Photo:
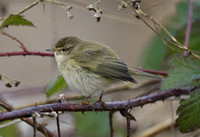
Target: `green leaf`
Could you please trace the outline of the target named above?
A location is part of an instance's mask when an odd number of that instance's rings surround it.
[[[187,133],[200,128],[200,93],[199,91],[191,94],[190,98],[183,101],[181,101],[181,105],[179,107],[177,111],[177,113],[179,116],[177,120],[176,120],[179,125],[179,130],[184,133]]]
[[[28,19],[23,18],[23,16],[19,15],[12,15],[12,14],[1,24],[0,29],[7,27],[11,25],[16,26],[22,25],[23,26],[33,26],[34,27],[33,23],[32,22],[27,20]]]
[[[63,90],[63,88],[67,87],[67,85],[63,77],[63,76],[60,75],[56,78],[58,79],[52,80],[54,81],[49,82],[45,88],[46,96],[49,97],[54,94],[62,90]]]
[[[190,86],[196,80],[200,78],[200,68],[196,61],[193,59],[192,58],[179,55],[175,55],[170,59],[169,64],[170,68],[168,73],[168,77],[164,79],[161,86],[161,90],[172,89],[179,88],[185,86]]]
[[[82,113],[76,112],[77,113],[73,113],[73,115],[75,118],[75,126],[79,135],[82,137],[108,137],[110,132],[109,121],[109,117],[108,112],[88,112],[84,113],[84,116]]]

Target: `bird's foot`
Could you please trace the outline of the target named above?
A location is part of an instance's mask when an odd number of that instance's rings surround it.
[[[57,98],[56,102],[61,103],[63,103],[68,102],[69,104],[69,99],[67,98],[68,97],[63,94],[60,94],[58,100]]]
[[[104,107],[106,107],[106,104],[101,100],[99,100],[94,103],[95,104],[99,103]]]
[[[88,100],[84,100],[83,99],[82,104],[87,105],[91,105],[91,104]]]

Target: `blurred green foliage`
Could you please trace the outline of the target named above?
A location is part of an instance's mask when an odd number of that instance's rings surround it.
[[[164,44],[160,37],[156,35],[152,39],[152,41],[148,43],[148,47],[142,57],[141,62],[142,67],[145,68],[158,70],[162,70],[167,68],[166,64],[167,62],[167,58],[172,55],[175,54],[179,53],[183,53],[183,51],[172,45],[171,45],[176,51],[169,48],[165,45]],[[189,2],[183,1],[177,4],[176,12],[176,15],[170,18],[168,22],[164,25],[167,29],[180,43],[184,44],[185,40],[185,34],[187,26],[188,14],[188,3]],[[199,51],[200,47],[199,45],[200,41],[200,13],[199,15],[200,7],[200,2],[196,1],[194,5],[193,19],[193,23],[191,31],[190,41],[189,45],[189,49],[197,51]],[[161,34],[167,38],[169,39],[169,38],[162,30]]]
[[[19,131],[17,131],[17,127],[14,123],[13,125],[8,126],[4,128],[0,129],[0,136],[3,137],[15,137],[19,136]],[[9,121],[4,121],[6,122],[2,122],[0,125],[2,125],[8,122],[11,122]]]
[[[85,112],[84,114],[77,112],[75,113],[73,113],[73,115],[75,119],[75,126],[78,133],[81,137],[105,137],[109,136],[110,133],[109,118],[108,112]]]
[[[51,81],[46,85],[45,90],[46,96],[49,97],[56,93],[62,91],[65,87],[66,89],[67,85],[62,75],[59,75],[56,79]]]

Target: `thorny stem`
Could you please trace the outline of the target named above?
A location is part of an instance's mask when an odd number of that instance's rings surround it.
[[[72,111],[76,112],[78,111],[82,112],[87,111],[118,111],[126,109],[130,109],[134,107],[142,106],[151,103],[153,103],[160,100],[164,100],[169,97],[174,96],[178,96],[188,94],[194,90],[198,88],[196,87],[190,87],[188,88],[184,88],[167,90],[154,94],[142,97],[138,97],[138,98],[127,101],[115,102],[110,102],[106,103],[106,106],[102,106],[100,103],[96,103],[91,105],[79,104],[63,103],[57,103],[41,105],[26,108],[18,110],[14,110],[11,112],[7,112],[1,113],[0,117],[0,121],[8,120],[18,118],[26,117],[30,117],[32,114],[32,112],[43,112],[62,111]]]
[[[2,30],[1,34],[6,36],[18,42],[21,46],[21,48],[24,50],[21,52],[14,52],[4,53],[0,53],[0,57],[3,56],[8,56],[8,57],[12,56],[16,56],[23,55],[23,56],[28,55],[43,56],[52,56],[53,58],[54,54],[52,53],[38,52],[31,51],[27,50],[26,46],[18,39],[15,37],[3,31]]]
[[[192,20],[193,15],[193,11],[194,1],[193,0],[189,0],[189,4],[188,15],[188,20],[186,33],[185,40],[185,47],[188,49],[189,48],[190,36],[192,25],[193,18]],[[184,51],[184,55],[187,56],[188,55],[188,51]]]
[[[0,33],[16,41],[20,44],[22,49],[23,49],[24,52],[27,52],[28,51],[24,44],[19,40],[15,37],[14,37],[7,33],[3,31]]]
[[[24,56],[29,55],[40,56],[44,57],[45,56],[49,56],[53,57],[55,55],[52,53],[42,52],[28,51],[23,51],[21,52],[12,52],[0,53],[0,57],[3,56],[9,56],[7,57],[14,56]]]

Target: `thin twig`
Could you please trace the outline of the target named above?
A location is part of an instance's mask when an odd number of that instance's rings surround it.
[[[25,12],[39,3],[41,0],[38,0],[34,2],[23,9],[16,13],[16,15],[19,15]],[[7,19],[9,17],[2,17],[4,18],[0,18],[0,21]]]
[[[36,137],[36,131],[37,125],[36,116],[33,112],[32,116],[33,122],[33,137]]]
[[[3,31],[0,33],[16,41],[20,44],[22,49],[23,49],[24,52],[27,52],[28,51],[24,44],[18,39],[15,37]]]
[[[33,7],[42,1],[43,0],[36,0],[36,1],[29,5],[23,9],[21,10],[17,13],[15,14],[19,15],[25,12]]]
[[[113,114],[114,112],[113,111],[109,111],[109,117],[110,131],[110,137],[113,137],[113,121],[112,123],[113,119]]]
[[[58,137],[61,137],[60,127],[59,118],[59,113],[57,111],[56,121],[57,127]]]
[[[130,137],[130,118],[128,117],[126,117],[127,125],[127,137]]]
[[[193,11],[194,1],[193,0],[189,0],[189,4],[188,8],[189,6],[188,11],[188,20],[186,33],[185,40],[185,47],[188,49],[189,48],[190,36],[192,25],[193,18],[192,20],[193,16]],[[188,55],[188,51],[184,51],[184,55],[187,56]]]
[[[43,0],[36,0],[36,1],[27,6],[21,10],[16,13],[15,14],[15,15],[19,15],[22,14],[35,6],[41,2],[45,1]],[[65,4],[55,0],[44,0],[47,2],[62,6],[62,7],[66,6],[65,7],[67,6]],[[2,17],[4,18],[0,18],[0,21],[5,20],[9,17]]]
[[[134,7],[128,2],[127,2],[134,12],[138,18],[142,20],[143,22],[144,23],[154,32],[161,38],[166,41],[166,42],[171,44],[177,47],[190,53],[190,55],[191,55],[196,58],[199,59],[200,59],[200,56],[194,53],[194,51],[190,50],[181,44],[168,32],[166,28],[165,28],[153,18],[152,17],[148,18],[151,20],[163,29],[166,33],[173,41],[171,41],[165,37],[150,25],[145,20],[142,16],[148,17],[144,14],[141,15],[142,12],[143,14],[142,10],[140,13],[138,10],[134,9]]]
[[[57,137],[54,133],[47,129],[45,127],[43,124],[37,124],[37,130],[44,134],[48,137]],[[7,110],[8,111],[15,111],[15,110],[10,104],[9,105],[1,95],[0,97],[0,106],[1,106]],[[21,120],[25,122],[31,126],[33,127],[34,123],[33,124],[33,120],[26,118],[21,118]],[[35,111],[30,112],[32,113],[33,112]],[[31,116],[32,114],[29,115]]]
[[[73,111],[77,112],[78,111],[82,112],[87,111],[118,111],[126,109],[130,109],[134,107],[142,106],[151,103],[153,103],[160,100],[164,100],[172,96],[178,96],[187,94],[187,95],[191,93],[194,90],[198,88],[196,87],[191,87],[187,88],[184,88],[167,90],[154,94],[142,97],[141,97],[127,101],[116,102],[112,102],[104,103],[107,105],[103,106],[101,105],[103,104],[97,103],[90,105],[81,104],[63,103],[57,103],[41,105],[26,108],[18,110],[14,110],[11,112],[7,112],[1,113],[0,117],[0,121],[8,120],[13,119],[25,117],[30,117],[33,111],[34,112],[39,112],[66,111]]]
[[[153,70],[149,69],[145,69],[134,67],[135,69],[145,72],[153,74],[157,74],[165,76],[169,75],[166,73],[168,72],[163,71]]]
[[[27,52],[21,51],[23,52],[10,52],[0,53],[0,57],[7,56],[9,57],[14,56],[24,56],[28,55],[37,56],[43,56],[41,57],[48,56],[52,57],[55,55],[53,53],[41,52],[37,51],[39,52],[31,51],[25,51]]]
[[[56,135],[45,127],[47,125],[43,124],[37,124],[37,130],[44,134],[46,137],[58,137]],[[21,118],[21,120],[25,122],[31,126],[33,126],[33,120],[26,118]]]

